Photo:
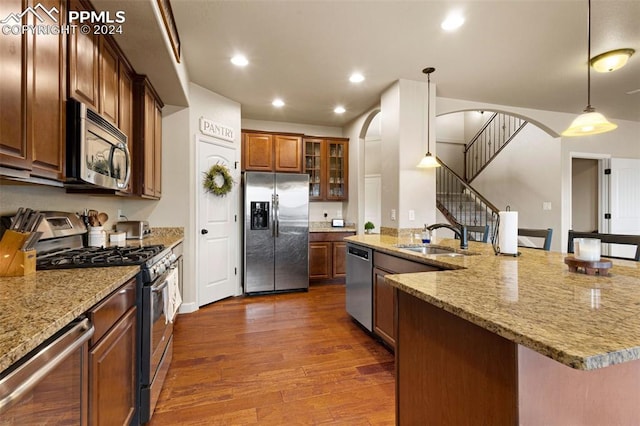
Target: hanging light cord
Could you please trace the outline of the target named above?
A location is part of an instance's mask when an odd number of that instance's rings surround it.
[[[587,84],[588,82],[587,99],[587,105],[583,112],[592,112],[596,110],[591,106],[590,99],[590,71],[591,65],[590,67],[591,49],[591,0],[588,0],[588,52],[587,57],[588,75]]]

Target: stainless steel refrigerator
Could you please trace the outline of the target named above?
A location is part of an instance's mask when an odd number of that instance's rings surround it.
[[[244,293],[256,293],[308,289],[308,239],[309,215],[308,174],[246,172],[243,179],[244,212]]]

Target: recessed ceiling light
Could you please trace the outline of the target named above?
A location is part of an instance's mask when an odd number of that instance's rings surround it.
[[[234,56],[231,59],[231,63],[232,63],[237,66],[243,67],[247,65],[248,65],[249,61],[248,60],[244,55],[239,54]]]
[[[346,111],[344,107],[340,106],[337,106],[334,110],[335,113],[338,114],[342,114]]]
[[[272,105],[279,108],[284,106],[285,104],[283,100],[279,98],[277,98],[272,101]]]
[[[441,24],[441,28],[446,31],[453,31],[457,29],[463,25],[465,21],[464,17],[458,12],[454,12],[449,14],[445,20]]]
[[[359,83],[363,81],[365,79],[363,75],[359,73],[354,73],[350,76],[349,80],[350,82],[355,83]]]

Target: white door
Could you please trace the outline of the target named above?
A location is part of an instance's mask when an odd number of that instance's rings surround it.
[[[196,220],[198,233],[197,256],[198,305],[202,306],[236,294],[238,286],[238,258],[237,251],[239,234],[238,229],[238,201],[240,181],[240,170],[234,168],[236,164],[236,151],[234,147],[229,147],[227,142],[214,143],[199,139],[197,152],[198,172],[196,179],[198,194],[198,215]],[[228,168],[234,179],[233,189],[224,196],[217,196],[206,191],[203,186],[203,177],[214,164],[222,164]]]
[[[610,210],[611,216],[609,232],[613,234],[623,234],[640,235],[640,159],[633,159],[611,158],[610,163],[611,172],[610,179]],[[615,245],[611,245],[610,252],[610,256],[633,257],[636,249],[635,246]]]

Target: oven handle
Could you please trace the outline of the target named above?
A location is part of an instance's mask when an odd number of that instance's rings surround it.
[[[19,400],[30,391],[43,379],[74,352],[87,342],[94,334],[94,326],[88,318],[84,318],[55,340],[43,348],[0,381],[0,412]]]
[[[156,287],[152,287],[151,290],[154,293],[158,293],[160,292],[168,286],[168,281],[164,279],[163,283]]]

